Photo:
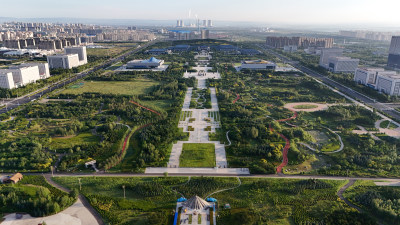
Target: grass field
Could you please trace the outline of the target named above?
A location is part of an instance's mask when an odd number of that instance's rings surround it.
[[[69,149],[77,145],[88,144],[94,144],[99,142],[100,140],[100,138],[91,134],[92,133],[82,133],[78,135],[73,137],[67,138],[52,138],[52,141],[50,145],[52,148],[53,149]]]
[[[391,123],[390,124],[389,126],[389,121],[387,120],[385,121],[383,121],[380,125],[380,127],[386,129],[386,128],[391,129],[396,129],[397,127],[397,126]]]
[[[293,107],[296,109],[314,109],[319,107],[316,105],[309,104],[305,104],[303,105],[298,105]]]
[[[68,88],[61,93],[66,94],[82,94],[86,92],[89,92],[105,94],[110,94],[133,95],[137,95],[147,93],[152,90],[150,89],[160,83],[148,79],[140,78],[142,79],[137,79],[130,81],[96,81],[86,82],[79,88]]]
[[[215,154],[215,145],[213,144],[206,144],[184,143],[183,146],[182,153],[180,157],[180,167],[215,167],[216,163]]]
[[[113,48],[99,48],[95,49],[89,48],[87,50],[87,55],[90,56],[99,56],[101,57],[106,56],[111,57],[121,53],[122,52],[129,49],[128,47],[115,47]]]

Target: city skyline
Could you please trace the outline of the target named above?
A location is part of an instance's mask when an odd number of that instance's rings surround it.
[[[9,2],[3,5],[1,12],[2,17],[23,18],[75,18],[98,19],[122,19],[165,20],[186,19],[190,18],[209,19],[216,21],[249,22],[253,22],[269,24],[313,24],[317,25],[328,24],[341,24],[345,25],[356,24],[384,25],[389,26],[400,23],[400,16],[396,16],[397,14],[396,10],[400,7],[400,2],[392,0],[383,0],[378,3],[372,0],[349,0],[351,1],[340,0],[336,1],[334,5],[330,5],[317,0],[307,0],[303,1],[285,0],[280,2],[260,0],[252,0],[252,4],[244,4],[240,1],[236,0],[229,1],[225,0],[216,1],[206,0],[199,2],[190,0],[183,2],[176,0],[167,1],[153,0],[151,4],[140,4],[136,1],[115,0],[111,2],[103,0],[95,1],[90,0],[85,2],[76,0],[71,0],[68,5],[48,0],[34,1],[21,0],[23,1]],[[221,9],[225,10],[221,14]],[[18,12],[12,9],[18,9]]]

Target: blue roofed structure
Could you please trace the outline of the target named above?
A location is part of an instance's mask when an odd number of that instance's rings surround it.
[[[127,69],[150,69],[157,68],[163,65],[164,64],[164,60],[160,60],[155,58],[156,57],[151,57],[150,59],[144,60],[133,60],[127,63]]]

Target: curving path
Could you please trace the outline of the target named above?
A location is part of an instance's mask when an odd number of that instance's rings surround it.
[[[79,216],[80,214],[81,213],[87,213],[83,216],[82,225],[90,224],[88,225],[105,225],[105,224],[101,216],[90,204],[86,197],[79,193],[78,200],[74,205],[69,208],[68,207],[65,211],[69,210],[69,209],[75,205],[75,207],[79,206],[80,210],[76,212]],[[70,193],[70,190],[62,186],[55,182],[51,179],[51,174],[45,174],[47,175],[43,175],[47,182],[51,185],[62,191]],[[88,212],[82,212],[86,210]]]
[[[231,103],[235,104],[240,98],[240,95],[238,93],[236,99]]]
[[[287,158],[288,151],[290,148],[290,142],[288,138],[287,138],[282,134],[277,132],[273,129],[271,125],[270,124],[270,128],[271,132],[275,132],[279,134],[285,141],[286,142],[285,146],[283,150],[283,160],[281,164],[276,169],[278,174],[282,174],[282,168],[286,166],[288,163],[288,156]]]
[[[226,133],[226,137],[229,143],[230,144],[225,146],[231,146],[231,142],[228,135],[230,131],[229,131]]]
[[[275,132],[279,134],[281,138],[283,138],[284,139],[286,143],[284,148],[283,151],[283,160],[281,164],[276,169],[278,174],[282,174],[282,170],[288,163],[288,156],[287,158],[288,151],[290,148],[290,140],[287,138],[282,134],[277,132],[273,129],[271,125],[270,124],[270,128],[271,132]],[[277,122],[285,122],[296,119],[298,117],[298,113],[296,111],[289,109],[289,110],[293,112],[293,116],[289,117],[291,118],[277,120]],[[275,107],[269,104],[267,104],[268,106],[273,107]]]
[[[236,186],[232,188],[229,188],[216,191],[212,193],[205,197],[206,198],[207,198],[215,194],[226,191],[235,189],[241,186],[242,182],[241,183],[240,177],[237,177],[237,178],[239,182],[240,183]]]
[[[133,104],[134,104],[146,110],[154,113],[158,115],[158,116],[162,116],[161,115],[160,113],[156,111],[141,105],[139,103],[132,101],[129,102]]]

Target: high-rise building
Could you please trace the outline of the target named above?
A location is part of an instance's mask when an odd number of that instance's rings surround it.
[[[296,45],[294,46],[305,48],[315,47],[324,48],[332,48],[334,43],[334,39],[332,38],[324,38],[302,37],[267,37],[266,40],[266,44],[271,47],[276,48],[282,48],[285,46]]]
[[[201,30],[201,39],[209,39],[210,38],[210,34],[209,30],[205,29],[203,30]]]
[[[208,20],[207,23],[207,27],[213,27],[213,23],[212,20]]]
[[[343,54],[343,49],[337,48],[323,48],[325,49],[321,49],[321,54],[319,64],[320,66],[328,69],[329,67],[329,59],[333,57],[341,57]]]
[[[79,58],[79,64],[82,65],[87,64],[87,58],[86,47],[84,46],[80,46],[82,47],[70,47],[63,49],[65,50],[65,54],[78,54]]]
[[[393,36],[391,41],[390,50],[389,48],[388,66],[394,69],[400,69],[400,36]]]

